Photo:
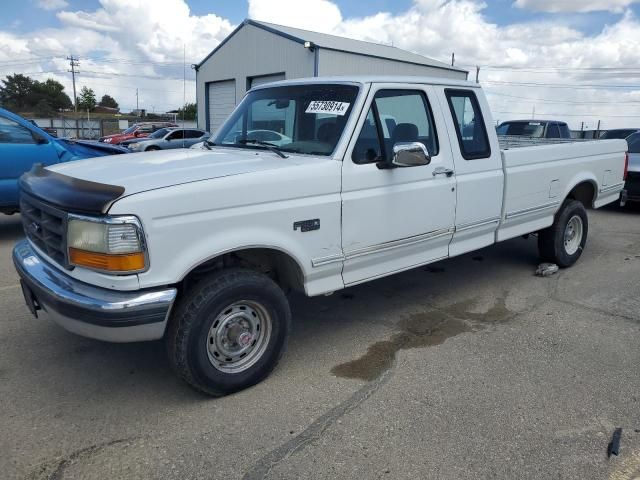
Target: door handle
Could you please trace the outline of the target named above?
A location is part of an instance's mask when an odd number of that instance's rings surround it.
[[[454,172],[454,170],[443,167],[438,167],[433,170],[432,174],[434,177],[440,175],[445,175],[449,177],[453,176]]]

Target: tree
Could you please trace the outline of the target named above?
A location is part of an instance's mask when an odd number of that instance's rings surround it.
[[[95,94],[93,90],[83,85],[77,103],[78,110],[86,111],[87,110],[92,111],[96,106],[96,98]]]
[[[71,108],[72,104],[70,99],[64,92],[64,86],[60,83],[52,79],[48,79],[44,82],[34,81],[31,78],[21,74],[9,75],[2,82],[2,86],[0,86],[0,103],[11,110],[22,111],[37,110],[41,115],[41,112],[51,112],[55,110]]]
[[[116,108],[116,110],[119,106],[117,102],[116,102],[114,98],[107,94],[106,94],[104,95],[103,95],[98,105],[103,107]]]
[[[21,74],[15,74],[13,75],[7,75],[6,79],[2,80],[2,85],[0,88],[0,103],[7,108],[14,110],[22,110],[31,106],[35,105],[36,101],[33,100],[34,83],[31,78]]]
[[[188,103],[184,105],[184,107],[178,110],[178,118],[186,120],[195,120],[196,116],[197,108],[195,103]]]
[[[69,109],[73,107],[72,103],[69,97],[64,92],[64,86],[60,83],[52,79],[48,79],[43,82],[34,81],[34,100],[36,100],[36,105],[40,104],[43,101],[50,106],[52,110]]]

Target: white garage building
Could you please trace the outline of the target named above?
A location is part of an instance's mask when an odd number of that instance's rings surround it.
[[[432,76],[467,79],[468,71],[441,62],[390,46],[355,40],[289,27],[251,20],[245,20],[196,67],[198,126],[214,133],[250,88],[263,83],[285,79],[320,76],[377,74],[384,75],[403,75]]]

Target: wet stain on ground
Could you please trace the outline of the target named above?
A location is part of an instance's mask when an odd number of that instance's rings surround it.
[[[373,381],[392,366],[397,352],[402,350],[440,345],[447,339],[463,333],[482,330],[489,325],[507,321],[510,317],[511,313],[506,307],[504,298],[499,298],[489,310],[481,314],[470,310],[477,303],[473,300],[466,301],[447,307],[446,311],[438,310],[432,310],[412,315],[400,321],[396,326],[399,331],[386,340],[377,342],[370,346],[365,354],[359,358],[333,367],[331,373],[338,377],[368,381]]]

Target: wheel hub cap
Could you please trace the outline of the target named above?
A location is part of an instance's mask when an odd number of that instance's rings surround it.
[[[576,253],[581,246],[583,234],[583,224],[582,219],[575,214],[567,223],[564,234],[564,246],[567,254],[572,255]]]
[[[245,370],[251,366],[262,356],[268,344],[272,328],[271,318],[264,306],[252,301],[241,301],[230,305],[215,317],[209,330],[206,341],[207,352],[210,362],[216,369],[228,373],[235,373]]]

